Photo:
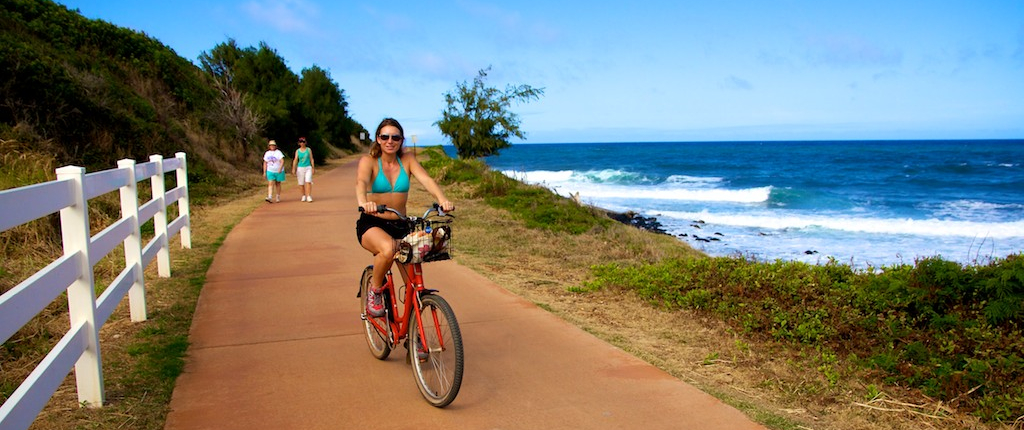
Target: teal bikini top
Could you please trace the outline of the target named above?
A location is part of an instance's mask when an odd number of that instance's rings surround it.
[[[408,192],[410,187],[409,178],[399,157],[398,161],[400,168],[400,172],[395,181],[394,187],[392,186],[383,171],[382,161],[378,157],[378,172],[372,184],[371,189],[371,193],[389,193]]]

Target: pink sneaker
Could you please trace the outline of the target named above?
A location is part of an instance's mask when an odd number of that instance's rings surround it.
[[[376,292],[372,289],[367,289],[367,303],[366,310],[368,315],[372,317],[380,317],[384,315],[385,311],[382,298],[382,291]]]

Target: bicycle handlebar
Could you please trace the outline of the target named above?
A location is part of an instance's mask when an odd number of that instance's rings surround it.
[[[440,204],[435,202],[427,209],[422,218],[425,218],[429,216],[431,212],[435,212],[439,216],[450,217],[454,218],[454,215],[445,212],[440,208]],[[397,215],[401,220],[409,220],[410,218],[398,211],[385,205],[378,205],[377,213],[391,212]],[[358,206],[358,212],[365,212],[365,210],[362,206]]]

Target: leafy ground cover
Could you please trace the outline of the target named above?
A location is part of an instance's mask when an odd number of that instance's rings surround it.
[[[496,238],[480,248],[469,242],[459,259],[511,288],[618,345],[743,407],[749,405],[749,413],[777,427],[876,428],[918,428],[922,425],[943,428],[1020,426],[1024,410],[1024,345],[1020,329],[1024,308],[1024,255],[1011,255],[982,266],[965,266],[933,257],[910,264],[859,271],[835,262],[819,266],[795,262],[765,262],[736,257],[706,258],[675,240],[660,242],[661,236],[646,233],[635,239],[619,232],[620,225],[607,224],[604,211],[575,204],[540,187],[526,185],[486,168],[482,163],[451,159],[436,153],[425,165],[444,183],[461,191],[461,197],[480,200],[483,212],[508,211],[523,227],[503,225],[502,232],[481,230],[478,234]],[[726,385],[708,369],[726,367],[725,374],[744,374],[746,388],[737,388],[737,378],[725,377]],[[535,256],[516,268],[496,264],[514,254]],[[637,326],[637,320],[671,321],[668,326]],[[506,242],[513,242],[521,251],[493,249]]]
[[[639,296],[665,309],[693,309],[720,319],[745,336],[815,349],[821,363],[818,367],[829,384],[835,384],[849,372],[862,372],[885,383],[915,388],[958,409],[971,412],[988,421],[1013,421],[1024,412],[1024,343],[1020,329],[1024,288],[1024,255],[1012,255],[983,266],[965,266],[936,258],[874,271],[856,272],[847,266],[834,264],[819,266],[795,262],[758,262],[735,258],[676,259],[631,267],[609,264],[593,267],[594,278],[578,290],[587,291],[614,285],[635,291]]]
[[[977,429],[1020,428],[1020,371],[1019,314],[1012,297],[1020,292],[1021,257],[1015,255],[989,266],[966,268],[935,260],[862,274],[838,264],[819,266],[705,257],[671,236],[648,233],[607,219],[603,210],[583,206],[504,177],[480,163],[451,159],[427,149],[425,164],[457,204],[459,217],[452,244],[454,258],[514,292],[599,337],[728,402],[773,429]],[[260,203],[247,196],[194,207],[193,250],[172,254],[175,277],[148,282],[152,319],[144,323],[129,323],[123,311],[102,330],[109,405],[99,410],[76,407],[73,382],[66,381],[32,429],[122,428],[161,429],[175,378],[180,370],[192,313],[208,266],[228,230]],[[12,347],[5,344],[0,356],[3,377],[13,379],[34,359],[11,360]],[[42,328],[66,325],[65,314],[55,321],[39,323],[40,332],[23,338],[20,348],[31,343],[48,344]],[[414,185],[411,205],[426,205],[428,194]],[[15,255],[16,239],[4,238],[6,256]],[[19,268],[7,265],[8,275]]]

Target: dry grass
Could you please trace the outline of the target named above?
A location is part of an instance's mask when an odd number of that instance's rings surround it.
[[[163,427],[173,385],[165,377],[146,374],[161,371],[143,367],[138,360],[140,346],[158,339],[186,335],[206,271],[218,247],[230,228],[263,202],[250,196],[259,194],[251,190],[245,197],[223,202],[215,206],[193,206],[192,231],[192,250],[178,249],[180,237],[171,238],[172,278],[158,278],[154,262],[146,271],[147,305],[150,320],[140,323],[131,323],[125,299],[101,330],[101,338],[107,403],[102,409],[79,408],[73,374],[68,376],[30,428],[40,430],[97,428],[102,429],[158,429]],[[19,384],[68,328],[66,300],[62,297],[52,303],[0,349],[0,383],[11,389]],[[47,264],[60,254],[59,235],[49,221],[44,219],[1,233],[0,240],[4,257],[0,272],[0,285],[7,289]],[[95,266],[96,285],[106,285],[123,265],[123,251],[116,250]],[[99,209],[90,213],[94,233],[112,222]],[[90,201],[90,208],[116,203],[116,192]]]
[[[30,429],[44,430],[97,428],[102,429],[162,429],[174,384],[160,383],[158,379],[147,380],[146,369],[138,369],[137,354],[132,352],[142,343],[151,341],[154,336],[177,330],[187,333],[206,271],[220,243],[233,226],[263,202],[252,198],[248,196],[218,206],[193,208],[192,237],[192,250],[177,249],[177,236],[172,241],[172,278],[157,278],[154,263],[146,271],[147,307],[150,319],[140,323],[130,323],[125,300],[101,331],[106,394],[108,403],[101,409],[82,408],[78,407],[73,375],[68,377]]]
[[[986,426],[917,394],[894,387],[869,388],[851,376],[836,386],[829,386],[808,355],[743,339],[718,320],[705,318],[688,311],[664,311],[643,302],[630,292],[609,290],[583,294],[568,291],[589,278],[589,266],[614,261],[626,264],[675,256],[691,256],[697,253],[672,237],[646,233],[618,224],[593,234],[574,236],[527,229],[523,223],[466,196],[455,186],[445,190],[458,206],[454,243],[454,258],[510,290],[603,339],[736,406],[755,419],[775,429],[991,429],[999,426]],[[190,321],[207,266],[230,228],[262,202],[248,196],[195,210],[192,251],[172,250],[174,277],[165,279],[146,274],[151,320],[143,323],[127,323],[127,310],[120,309],[102,331],[109,403],[102,409],[78,408],[72,380],[66,381],[31,428],[39,430],[94,428],[162,429],[172,387],[149,387],[129,378],[134,359],[125,351],[145,340],[144,332],[160,329],[158,321],[170,317]],[[421,188],[413,189],[410,207],[427,205],[429,196]]]
[[[792,351],[771,343],[757,343],[741,337],[721,321],[689,311],[667,311],[654,307],[627,291],[604,290],[592,293],[575,293],[570,290],[589,278],[591,265],[613,262],[624,264],[653,261],[672,256],[695,256],[699,254],[673,237],[645,232],[618,223],[604,231],[575,236],[528,229],[518,220],[508,219],[505,213],[464,197],[468,194],[454,186],[445,192],[457,203],[459,216],[453,239],[455,259],[510,290],[591,333],[732,404],[756,420],[776,429],[825,429],[850,430],[903,429],[969,429],[1024,428],[1018,422],[1017,426],[984,425],[972,416],[957,413],[940,403],[899,387],[869,386],[854,374],[847,374],[838,384],[830,385],[817,367],[815,351]],[[421,189],[413,191],[410,207],[429,204],[429,196]]]
[[[178,249],[180,237],[171,238],[172,278],[158,278],[155,263],[145,270],[148,320],[141,323],[131,323],[125,299],[101,329],[102,357],[106,403],[102,409],[81,408],[78,403],[73,373],[69,374],[30,428],[39,430],[96,428],[157,429],[163,428],[173,387],[174,360],[181,357],[163,352],[185,344],[196,302],[205,278],[205,273],[222,241],[233,226],[264,201],[252,197],[261,194],[265,183],[254,175],[239,175],[231,185],[233,189],[207,199],[207,205],[192,204],[192,250]],[[10,393],[21,383],[69,328],[66,298],[61,295],[0,347],[0,393]],[[58,216],[52,215],[0,233],[0,293],[5,292],[48,264],[62,254]],[[53,180],[54,157],[15,140],[0,140],[0,189]],[[93,235],[110,225],[120,211],[119,196],[114,192],[90,200],[90,222]],[[107,285],[123,267],[123,250],[118,247],[93,268],[97,286]],[[144,241],[151,239],[152,231],[143,226]],[[178,216],[173,207],[169,217]],[[0,403],[7,397],[0,395]]]

